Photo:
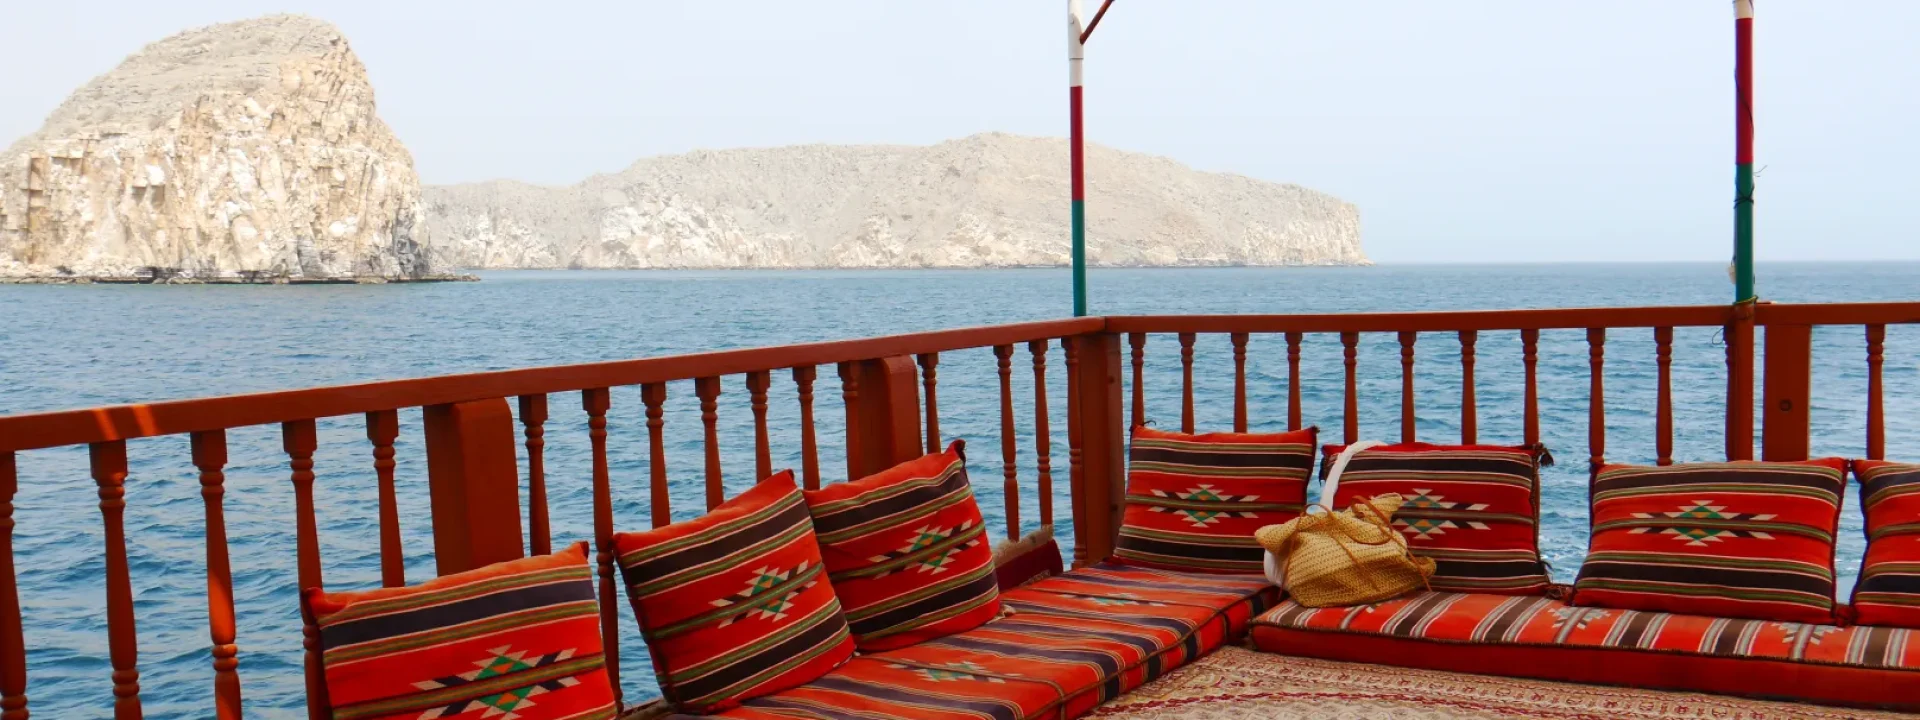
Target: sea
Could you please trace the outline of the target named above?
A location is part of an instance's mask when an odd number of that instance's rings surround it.
[[[1070,275],[1058,269],[948,271],[488,271],[478,283],[363,286],[0,286],[0,414],[6,414],[837,339],[1062,317],[1071,314]],[[1724,264],[1452,265],[1246,269],[1094,269],[1089,278],[1094,314],[1297,313],[1720,304],[1732,295]],[[29,694],[36,718],[107,718],[111,702],[101,519],[83,448],[21,453],[13,539],[28,651]],[[203,502],[184,436],[131,441],[126,523],[138,632],[142,696],[147,718],[198,718],[212,715]],[[233,430],[224,501],[234,575],[243,694],[250,717],[301,717],[303,704],[291,485],[277,427]],[[1588,354],[1584,331],[1543,332],[1539,365],[1543,439],[1560,461],[1544,473],[1542,547],[1557,581],[1573,580],[1587,540]],[[375,481],[362,417],[322,419],[316,493],[325,581],[330,590],[379,585]],[[941,430],[976,443],[969,462],[989,528],[1004,528],[997,378],[990,349],[943,353],[938,368]],[[1812,448],[1817,455],[1860,456],[1864,446],[1865,340],[1860,327],[1832,327],[1815,333]],[[1724,353],[1718,328],[1679,329],[1674,346],[1675,456],[1682,461],[1723,457]],[[1651,330],[1613,330],[1606,337],[1607,458],[1624,462],[1654,461],[1655,347]],[[1760,265],[1760,294],[1777,302],[1920,300],[1920,262]],[[590,471],[585,417],[576,394],[554,395],[546,455],[554,545],[591,538]],[[1483,442],[1520,442],[1522,371],[1517,333],[1488,331],[1476,345],[1479,436]],[[647,527],[647,443],[638,388],[614,389],[609,456],[620,529]],[[1416,343],[1415,382],[1420,440],[1459,438],[1460,345],[1452,334],[1430,333]],[[1888,456],[1920,459],[1920,328],[1897,326],[1887,330],[1885,370]],[[403,411],[398,473],[408,580],[434,575],[419,410]],[[702,472],[701,427],[691,382],[669,387],[666,448],[677,520],[698,515]],[[1361,340],[1361,437],[1392,440],[1399,436],[1399,346],[1389,333]],[[1308,336],[1302,359],[1303,415],[1335,441],[1342,423],[1342,352],[1335,336]],[[1248,347],[1249,422],[1255,432],[1285,429],[1287,369],[1283,338],[1256,334]],[[1227,336],[1200,337],[1195,371],[1197,423],[1202,430],[1231,429],[1232,363]],[[726,378],[719,413],[729,495],[752,484],[752,430],[744,383]],[[1179,427],[1180,369],[1175,338],[1154,335],[1147,346],[1147,414],[1158,427]],[[1037,528],[1031,366],[1022,348],[1016,371],[1022,530]],[[1056,531],[1068,547],[1064,362],[1056,345],[1049,353]],[[776,466],[798,466],[798,405],[789,375],[778,373],[769,402]],[[831,369],[823,369],[818,403],[824,475],[844,477],[843,427]],[[658,694],[647,656],[622,600],[621,681],[630,701]],[[1856,499],[1849,497],[1838,544],[1842,594],[1849,592],[1865,544]]]

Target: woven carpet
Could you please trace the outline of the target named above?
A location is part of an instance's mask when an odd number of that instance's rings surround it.
[[[1428,720],[1536,718],[1579,720],[1712,718],[1837,720],[1845,718],[1914,720],[1920,716],[1739,699],[1724,696],[1616,688],[1399,668],[1273,655],[1228,646],[1202,660],[1100,707],[1091,716],[1115,720],[1289,720],[1295,718],[1321,720]]]

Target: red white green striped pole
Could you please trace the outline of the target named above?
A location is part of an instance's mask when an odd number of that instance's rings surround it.
[[[1081,0],[1068,0],[1069,19],[1070,130],[1071,226],[1071,254],[1074,313],[1075,317],[1087,315],[1085,251],[1084,159],[1082,77],[1085,30]]]
[[[1754,117],[1753,100],[1752,33],[1754,9],[1752,0],[1734,0],[1736,23],[1736,180],[1734,278],[1736,289],[1735,303],[1754,301],[1756,297],[1753,264],[1753,203]]]

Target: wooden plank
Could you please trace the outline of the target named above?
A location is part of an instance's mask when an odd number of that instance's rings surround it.
[[[1753,460],[1754,428],[1754,326],[1753,304],[1736,306],[1733,316],[1725,328],[1728,388],[1726,414],[1726,459],[1730,461]]]
[[[881,472],[897,464],[920,457],[923,453],[920,426],[921,422],[916,364],[910,356],[893,356],[854,363],[858,381],[856,409],[858,414],[859,444],[849,443],[850,449],[858,447],[853,478],[864,477]]]
[[[1594,327],[1717,326],[1725,323],[1730,313],[1726,305],[1628,308],[1583,308],[1559,309],[1272,315],[1169,315],[1107,316],[1105,329],[1109,332],[1191,333],[1372,332],[1453,332],[1461,330],[1576,329]],[[1902,304],[1920,318],[1920,302]]]
[[[514,420],[505,398],[427,407],[424,412],[429,488],[437,572],[446,575],[476,569],[493,563],[525,557],[525,548],[520,517],[518,468],[514,452],[515,444]]]
[[[1765,335],[1762,442],[1762,459],[1770,461],[1806,460],[1809,454],[1812,326],[1777,324],[1766,326]]]
[[[1073,460],[1073,474],[1078,475],[1074,500],[1076,520],[1084,516],[1086,533],[1076,536],[1076,558],[1082,564],[1104,560],[1112,554],[1117,542],[1119,519],[1125,496],[1125,461],[1124,404],[1121,392],[1122,365],[1120,335],[1110,333],[1098,333],[1071,338],[1069,373],[1076,379],[1069,386],[1076,397],[1069,403],[1078,419],[1078,432],[1070,431],[1070,438],[1077,437],[1070,453]]]
[[[0,452],[0,720],[27,720],[29,713],[27,690],[28,680],[23,623],[13,551],[14,507],[13,502],[18,489],[17,463],[15,453]]]

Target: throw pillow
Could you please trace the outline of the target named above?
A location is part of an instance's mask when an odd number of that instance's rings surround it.
[[[1852,605],[1858,624],[1920,628],[1920,465],[1863,460],[1855,462],[1855,472],[1862,486],[1862,499],[1868,543],[1859,578],[1852,595]]]
[[[1162,431],[1142,426],[1133,429],[1125,506],[1115,558],[1124,563],[1172,570],[1256,574],[1263,573],[1264,551],[1254,539],[1254,532],[1263,526],[1282,523],[1300,515],[1305,503],[1307,482],[1313,463],[1317,428],[1274,434],[1230,433],[1186,434]]]

